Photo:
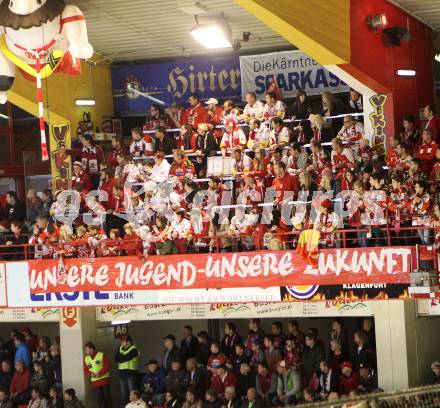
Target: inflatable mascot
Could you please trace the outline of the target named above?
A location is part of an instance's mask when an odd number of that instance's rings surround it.
[[[40,126],[42,141],[42,152],[43,160],[48,160],[48,154],[44,131],[44,114],[42,92],[42,79],[46,78],[54,72],[73,74],[79,74],[81,66],[80,60],[91,58],[94,50],[88,40],[87,30],[84,16],[78,7],[71,5],[65,5],[64,0],[4,0],[0,5],[0,103],[4,104],[7,100],[7,92],[13,84],[17,67],[26,78],[36,81],[38,99],[40,115]]]

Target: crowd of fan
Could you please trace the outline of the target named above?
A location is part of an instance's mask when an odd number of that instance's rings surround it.
[[[0,408],[13,408],[23,406],[31,408],[60,408],[64,407],[83,408],[76,397],[74,389],[65,389],[64,396],[64,401],[60,394],[62,387],[62,380],[61,359],[59,337],[52,340],[48,336],[37,337],[28,327],[21,330],[12,330],[9,341],[0,340]]]
[[[219,341],[214,340],[204,331],[194,334],[191,326],[184,326],[182,341],[178,342],[172,333],[164,338],[164,353],[161,360],[150,359],[146,364],[147,372],[139,376],[137,367],[139,352],[131,337],[124,336],[114,359],[118,366],[119,381],[123,401],[139,402],[134,406],[144,407],[149,406],[169,408],[253,408],[290,406],[300,403],[325,400],[335,400],[345,396],[354,396],[378,391],[376,369],[375,337],[372,319],[367,318],[362,321],[361,328],[353,334],[345,330],[342,320],[334,319],[328,341],[330,345],[328,351],[319,336],[316,328],[309,329],[306,333],[302,333],[297,321],[289,321],[286,334],[280,321],[272,322],[270,333],[263,333],[259,319],[250,319],[248,323],[249,330],[246,336],[241,337],[233,323],[225,323],[223,338]],[[110,386],[111,378],[104,374],[110,371],[110,360],[105,354],[98,358],[103,361],[98,375],[104,378],[92,383],[99,407],[111,408]],[[94,357],[99,353],[92,343],[86,345],[85,354]],[[91,376],[90,365],[85,366],[86,373]],[[121,366],[125,362],[130,364]]]
[[[328,93],[323,94],[321,108],[315,109],[304,91],[300,91],[290,109],[272,92],[267,92],[264,104],[251,93],[246,96],[246,105],[242,111],[226,100],[221,108],[216,99],[210,99],[206,108],[195,94],[190,97],[188,110],[173,106],[165,110],[153,105],[143,128],[133,128],[130,142],[113,137],[111,150],[106,155],[89,134],[80,136],[81,146],[64,152],[73,157],[72,189],[75,194],[66,199],[62,193],[47,190],[39,194],[30,188],[25,205],[14,192],[8,193],[1,216],[2,252],[5,259],[22,259],[24,250],[23,244],[33,244],[32,257],[41,258],[168,254],[189,252],[276,249],[295,247],[300,232],[306,229],[320,231],[320,246],[342,246],[340,228],[350,229],[348,246],[384,246],[387,242],[383,227],[391,225],[392,244],[432,243],[440,224],[440,213],[437,203],[437,189],[440,171],[440,152],[437,142],[440,137],[440,121],[431,105],[424,107],[426,124],[421,132],[410,114],[403,119],[402,133],[391,138],[391,149],[383,161],[365,136],[362,121],[362,96],[352,89],[346,106]],[[208,159],[218,153],[233,158],[231,177],[227,179],[215,176],[206,177]],[[61,223],[75,206],[80,208],[73,222]],[[336,194],[345,191],[339,202],[332,200],[331,192]],[[101,190],[105,197],[88,194],[95,189]],[[166,131],[178,125],[179,132]],[[241,208],[225,209],[237,203]],[[342,113],[350,113],[342,117],[335,117]]]

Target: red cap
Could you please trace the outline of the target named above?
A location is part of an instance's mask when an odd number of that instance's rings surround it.
[[[345,368],[353,368],[353,366],[351,362],[350,361],[346,361],[342,363],[340,367],[342,368],[340,369]]]
[[[320,205],[325,208],[330,208],[332,205],[331,201],[329,200],[331,199],[324,199],[321,203]]]

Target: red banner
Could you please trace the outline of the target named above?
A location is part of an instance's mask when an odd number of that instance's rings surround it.
[[[153,256],[144,261],[135,257],[100,258],[92,259],[72,259],[63,261],[51,260],[37,260],[29,262],[29,280],[32,293],[138,290],[194,289],[207,288],[260,287],[294,286],[315,284],[324,285],[355,283],[409,283],[412,252],[410,247],[387,247],[383,248],[321,250],[317,268],[305,263],[302,257],[294,251],[272,251],[214,254],[197,254]]]

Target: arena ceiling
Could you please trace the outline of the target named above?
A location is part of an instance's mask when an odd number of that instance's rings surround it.
[[[83,11],[87,18],[89,37],[96,51],[114,62],[148,60],[157,60],[207,54],[207,50],[196,41],[190,34],[190,29],[196,25],[194,17],[179,10],[177,5],[187,3],[195,3],[190,0],[72,0],[67,2],[78,5]],[[207,14],[200,17],[200,23],[212,16],[218,16],[223,13],[232,30],[233,39],[242,39],[243,32],[251,32],[251,38],[249,42],[243,42],[240,52],[268,51],[292,47],[289,43],[253,16],[230,0],[201,0],[197,2],[206,7]],[[218,55],[219,51],[214,52]]]
[[[391,2],[399,6],[411,14],[423,21],[430,26],[436,31],[440,31],[440,0],[391,0]]]

